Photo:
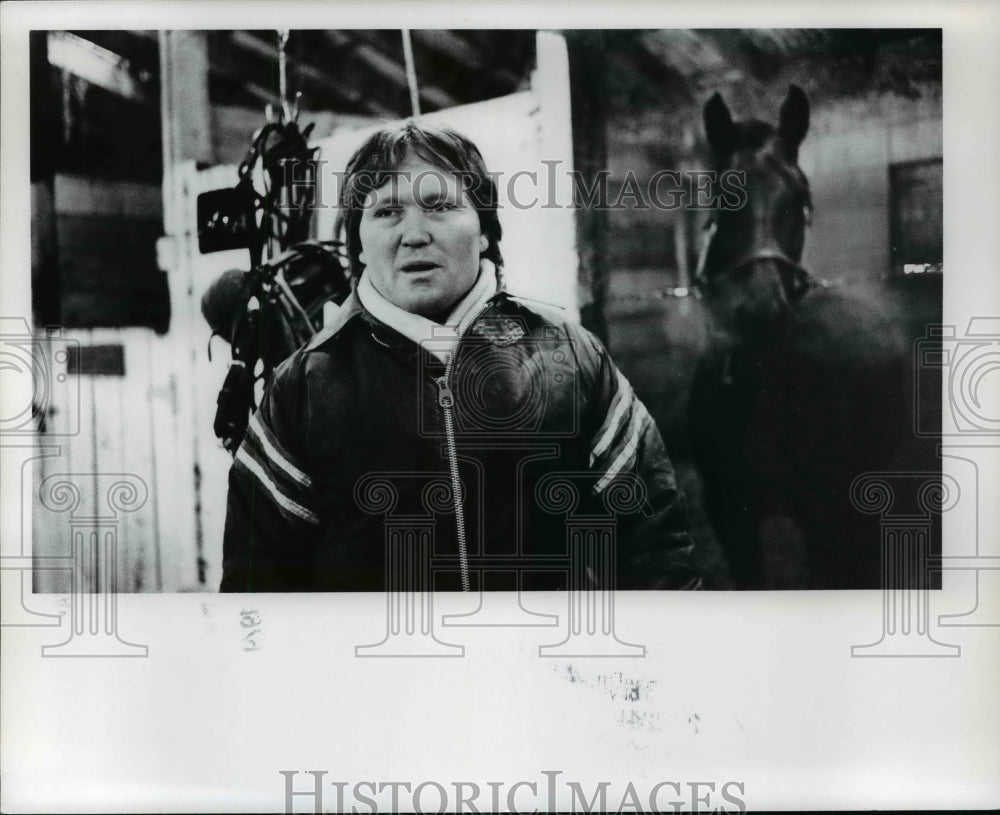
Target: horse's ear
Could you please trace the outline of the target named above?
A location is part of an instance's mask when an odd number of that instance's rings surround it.
[[[792,84],[780,110],[779,131],[783,145],[793,159],[797,158],[798,148],[808,131],[810,112],[808,98],[799,86]]]
[[[704,110],[704,122],[707,139],[710,146],[717,155],[726,155],[734,150],[736,139],[735,126],[729,110],[719,93],[715,93],[706,104]]]

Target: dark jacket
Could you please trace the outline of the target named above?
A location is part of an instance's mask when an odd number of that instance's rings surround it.
[[[494,296],[464,334],[447,369],[430,352],[369,315],[352,294],[335,321],[277,369],[231,469],[224,546],[222,591],[294,591],[383,590],[397,585],[403,571],[416,569],[436,589],[565,589],[575,572],[600,585],[621,588],[699,588],[701,582],[692,565],[685,504],[656,426],[597,338],[559,315],[502,292]],[[458,479],[460,502],[451,487]]]

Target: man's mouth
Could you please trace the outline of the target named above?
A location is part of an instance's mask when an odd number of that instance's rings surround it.
[[[439,268],[439,265],[435,263],[427,261],[413,261],[403,265],[400,267],[403,272],[415,273],[424,272]]]

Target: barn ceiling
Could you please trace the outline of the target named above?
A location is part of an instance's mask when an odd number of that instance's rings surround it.
[[[411,113],[400,30],[306,30],[290,32],[287,47],[288,91],[302,93],[302,108],[347,114],[397,118]],[[534,32],[529,30],[459,31],[412,31],[413,54],[422,111],[429,112],[513,93],[526,86],[534,58]],[[277,32],[268,30],[207,31],[210,68],[209,94],[212,104],[254,108],[280,103],[278,74],[279,40]],[[159,71],[157,31],[74,31],[78,35],[128,60],[128,70],[155,87]]]
[[[592,90],[607,119],[641,110],[668,111],[663,125],[688,120],[714,89],[761,95],[769,83],[790,80],[802,84],[812,100],[876,91],[918,96],[926,80],[941,82],[941,31],[901,29],[667,29],[651,30],[565,30],[578,67],[582,64],[600,88]],[[33,141],[39,148],[32,156],[49,155],[56,171],[155,182],[160,177],[159,36],[154,30],[83,31],[33,33],[47,43],[48,77],[33,84],[33,107],[47,107],[33,113]],[[288,91],[302,94],[301,110],[356,117],[399,118],[412,114],[400,29],[375,30],[296,30],[289,33],[286,47]],[[422,113],[507,95],[528,87],[535,60],[533,30],[415,30],[410,33]],[[209,96],[212,105],[250,111],[249,122],[269,104],[279,105],[279,34],[271,30],[208,30]]]
[[[825,56],[838,67],[833,75],[846,83],[863,81],[877,51],[920,50],[928,52],[928,70],[940,72],[940,31],[912,29],[663,29],[659,30],[612,30],[604,34],[604,43],[619,67],[651,83],[664,101],[684,102],[700,96],[703,88],[749,80],[767,81],[792,61]],[[400,30],[380,30],[299,30],[290,33],[287,48],[289,90],[303,93],[303,109],[393,118],[411,113]],[[411,37],[422,111],[427,112],[508,94],[526,87],[534,60],[534,32],[530,30],[414,30]],[[279,102],[278,73],[279,38],[271,30],[208,31],[210,68],[209,88],[212,104],[258,108]],[[160,74],[156,31],[78,31],[73,33],[123,58],[138,86],[148,88],[153,99]]]

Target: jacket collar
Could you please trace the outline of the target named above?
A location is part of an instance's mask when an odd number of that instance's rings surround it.
[[[339,307],[331,322],[323,327],[304,347],[306,351],[312,351],[337,334],[353,318],[363,313],[363,308],[357,296],[356,291],[352,291]]]
[[[354,318],[358,317],[366,322],[377,335],[378,342],[395,347],[411,346],[411,342],[403,335],[377,318],[365,308],[355,289],[339,307],[331,323],[325,326],[306,344],[305,351],[313,351],[335,336]],[[504,316],[502,312],[495,318],[489,318],[475,321],[473,326],[461,326],[497,345],[508,345],[515,342],[526,334],[520,319]],[[501,288],[485,300],[483,306],[499,306],[514,299],[520,299]],[[477,307],[468,316],[473,317],[481,311]]]
[[[365,310],[379,321],[423,348],[436,357],[443,363],[447,363],[460,337],[477,315],[481,314],[497,291],[497,277],[494,263],[483,259],[478,277],[469,291],[462,297],[442,324],[437,323],[419,315],[408,312],[388,301],[374,286],[368,276],[363,274],[357,286],[356,294]]]

